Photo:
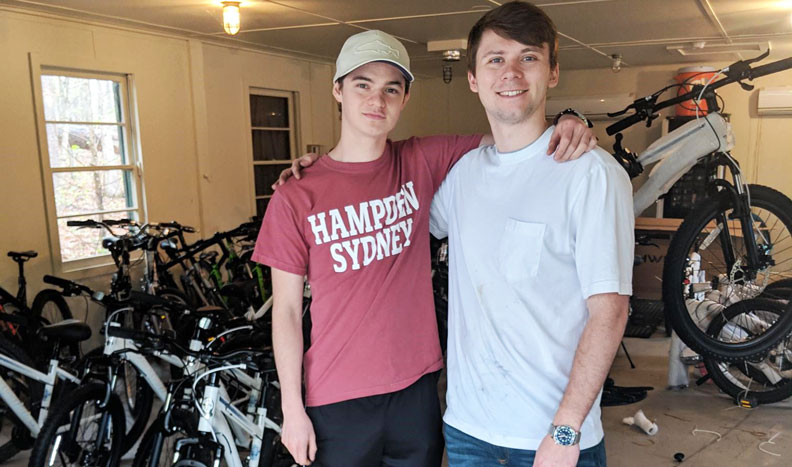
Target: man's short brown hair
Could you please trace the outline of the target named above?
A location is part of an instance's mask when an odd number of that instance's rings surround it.
[[[541,47],[544,43],[548,45],[551,70],[557,65],[558,46],[557,31],[555,25],[543,10],[530,3],[521,1],[513,1],[502,5],[490,11],[478,20],[469,33],[467,51],[467,63],[468,71],[475,75],[476,69],[476,56],[483,33],[487,30],[491,30],[500,36],[513,40],[525,45]]]

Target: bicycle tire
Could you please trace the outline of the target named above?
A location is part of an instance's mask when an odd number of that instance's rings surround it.
[[[760,362],[725,362],[710,358],[703,359],[705,366],[714,383],[725,393],[734,398],[753,398],[760,404],[779,402],[792,396],[792,342],[788,339],[773,350],[776,356],[769,356]],[[752,320],[776,317],[785,312],[785,304],[779,301],[758,299],[751,299],[738,302],[739,307],[728,307],[724,313],[714,318],[707,331],[714,335],[719,335],[727,325],[734,326],[740,329],[746,329],[740,324],[739,316],[745,313],[750,313],[754,316],[747,316]]]
[[[757,278],[751,281],[741,279],[742,283],[734,279],[739,271],[739,261],[729,272],[724,257],[722,237],[726,238],[738,257],[744,256],[744,245],[734,243],[730,231],[739,232],[739,225],[731,224],[729,228],[723,228],[723,222],[734,209],[733,200],[725,191],[701,203],[686,217],[670,243],[663,271],[663,298],[666,312],[673,328],[685,344],[703,356],[729,361],[758,358],[783,339],[792,331],[792,313],[783,314],[764,334],[755,336],[751,341],[734,343],[721,341],[705,332],[710,321],[697,321],[688,310],[686,303],[687,272],[692,266],[693,252],[700,254],[700,262],[711,276],[710,285],[715,289],[739,290],[743,293],[758,295],[772,277],[787,278],[792,274],[792,261],[786,258],[792,250],[792,200],[775,190],[764,186],[750,185],[753,222],[767,239],[762,245],[772,256],[774,248],[779,256],[774,265],[757,272]],[[750,296],[741,297],[730,293],[721,296],[722,303],[731,303]],[[717,238],[713,232],[721,232]]]
[[[58,290],[50,289],[45,289],[37,293],[31,306],[32,316],[44,318],[50,324],[73,318],[71,311],[63,296]],[[48,304],[54,305],[51,309],[53,319],[51,320],[46,316],[42,316],[47,309],[46,306]]]
[[[62,465],[69,465],[64,461],[76,462],[80,465],[87,465],[113,467],[119,464],[124,431],[124,414],[120,399],[113,393],[104,408],[100,404],[106,399],[106,385],[101,383],[88,383],[79,387],[59,400],[55,408],[48,416],[41,431],[34,444],[28,467],[39,467],[55,465],[51,461],[59,460]],[[99,449],[91,450],[93,440],[87,434],[84,438],[70,433],[73,429],[80,430],[92,427],[94,422],[103,420],[105,413],[109,416],[108,425],[110,432],[107,438],[108,446],[102,445]],[[85,416],[86,411],[98,408],[98,413],[92,416]],[[83,438],[88,444],[77,446]],[[73,420],[74,416],[79,416],[80,420]],[[50,448],[54,448],[57,452],[50,452]]]
[[[121,450],[121,455],[125,454],[132,448],[143,433],[151,416],[154,400],[153,390],[134,366],[126,362],[121,364],[130,372],[122,370],[117,382],[117,386],[114,390],[114,394],[119,398],[125,418],[125,430]],[[100,346],[87,354],[81,363],[84,375],[86,365],[90,362],[91,368],[90,377],[106,382],[107,374],[107,367],[110,363],[107,357],[103,354],[104,346]],[[132,372],[136,375],[133,385],[127,386],[126,376]],[[134,398],[129,397],[134,391]]]
[[[33,417],[37,418],[43,392],[43,386],[38,382],[4,367],[0,367],[0,374],[11,387],[16,395],[20,398]],[[6,406],[4,402],[0,401],[0,411],[4,414],[3,418],[10,420],[13,426],[11,438],[0,446],[0,462],[4,462],[17,454],[20,450],[29,449],[32,445],[33,441],[27,428]],[[21,347],[3,337],[0,337],[0,354],[11,358],[24,365],[35,368],[34,363]]]
[[[48,324],[52,324],[73,318],[72,312],[61,293],[57,290],[51,289],[45,289],[37,293],[31,306],[31,312],[33,317],[37,319],[41,319]],[[77,342],[65,346],[71,356],[75,357],[75,359],[79,358],[80,353],[80,344]]]

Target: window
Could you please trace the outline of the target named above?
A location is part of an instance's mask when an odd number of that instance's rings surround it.
[[[273,193],[271,186],[276,180],[283,169],[289,167],[297,146],[296,137],[294,103],[294,94],[289,92],[252,89],[250,96],[250,114],[252,146],[253,180],[256,211],[256,216],[263,216],[268,202]]]
[[[105,263],[108,252],[100,244],[106,232],[97,230],[77,229],[66,226],[69,220],[93,219],[98,220],[126,218],[138,220],[142,218],[141,190],[136,161],[131,146],[132,140],[128,104],[128,88],[126,75],[87,74],[41,69],[41,97],[45,135],[43,153],[46,190],[54,253],[59,254],[60,263],[83,266]]]

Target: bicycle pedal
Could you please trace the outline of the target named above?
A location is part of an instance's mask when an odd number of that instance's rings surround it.
[[[753,409],[751,408],[756,408],[759,404],[755,397],[748,396],[746,397],[740,397],[736,398],[736,402],[739,407]]]

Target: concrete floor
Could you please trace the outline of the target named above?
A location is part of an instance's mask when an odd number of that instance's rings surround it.
[[[603,421],[609,467],[631,466],[658,467],[679,465],[674,460],[674,453],[681,452],[685,455],[684,466],[792,466],[792,401],[746,409],[738,407],[711,382],[696,387],[692,377],[693,387],[683,390],[666,390],[669,338],[655,337],[648,339],[625,338],[625,343],[637,368],[632,370],[621,349],[614,362],[610,375],[619,386],[655,386],[644,401],[632,405],[603,408]],[[648,436],[637,428],[624,425],[621,419],[632,415],[640,409],[659,426],[659,432],[654,436]],[[759,448],[760,444],[774,437],[773,444],[763,444],[762,448],[779,456],[764,453]],[[694,434],[694,429],[714,431],[721,435],[720,441],[715,434],[698,432]]]
[[[651,386],[655,388],[644,401],[632,405],[603,408],[603,418],[609,467],[662,467],[679,465],[674,459],[674,453],[681,452],[685,455],[684,465],[689,467],[734,466],[792,466],[792,401],[750,409],[739,408],[710,382],[698,387],[674,391],[667,390],[667,358],[670,339],[657,332],[656,337],[645,339],[626,338],[625,343],[637,368],[632,370],[624,354],[620,349],[610,373],[618,386]],[[648,436],[637,428],[622,424],[622,419],[632,415],[640,409],[659,426],[659,432],[654,436]],[[27,466],[28,452],[22,452],[5,465],[13,467]],[[779,456],[763,453],[758,446],[772,438],[774,444],[763,444],[762,448]],[[722,436],[704,432],[693,433],[695,429],[716,432]],[[130,466],[130,460],[121,464]]]

